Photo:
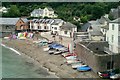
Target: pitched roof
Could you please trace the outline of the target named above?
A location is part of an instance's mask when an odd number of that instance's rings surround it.
[[[118,18],[114,20],[109,23],[120,23],[120,18]]]
[[[77,26],[69,22],[67,22],[61,26],[61,29],[70,30],[72,28],[76,28]]]
[[[53,21],[52,25],[57,25],[62,22],[64,21],[61,19],[54,19],[54,23]]]
[[[43,14],[43,9],[35,9],[30,13],[33,14]]]
[[[26,18],[20,18],[25,22],[27,22],[29,20]]]
[[[50,11],[54,11],[52,8],[48,7],[46,8]]]
[[[0,18],[0,24],[5,25],[15,25],[19,19],[20,18]]]

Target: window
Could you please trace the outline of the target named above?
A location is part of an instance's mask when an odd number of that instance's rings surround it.
[[[108,62],[107,63],[107,69],[113,69],[114,61],[110,61]],[[112,57],[112,56],[111,55],[111,57]]]
[[[57,27],[53,28],[56,30],[57,30]]]
[[[112,30],[114,30],[114,24],[112,24]]]
[[[33,26],[31,26],[31,29],[33,29]]]
[[[112,43],[114,40],[114,35],[112,35]]]
[[[38,29],[41,29],[41,26],[38,26]]]
[[[6,29],[10,28],[8,27],[10,26],[6,26]]]
[[[67,31],[64,31],[64,34],[67,34]]]
[[[46,25],[45,27],[44,25],[44,29],[47,29]]]

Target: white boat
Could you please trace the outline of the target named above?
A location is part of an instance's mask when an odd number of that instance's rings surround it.
[[[56,55],[61,53],[61,51],[55,51],[54,54]]]
[[[50,48],[49,47],[47,48],[43,48],[43,51],[49,51]]]
[[[4,37],[4,39],[9,39],[9,37]]]
[[[109,77],[112,79],[120,79],[120,74],[116,74]]]
[[[62,53],[61,55],[64,57],[70,53]]]
[[[66,62],[68,65],[71,64],[80,62],[81,61],[73,60],[67,60]]]
[[[72,68],[75,69],[78,67],[88,66],[81,63],[74,63],[76,64],[72,64]]]
[[[70,59],[74,60],[72,59],[77,59],[77,57],[75,56],[70,56],[65,58],[68,60]]]
[[[50,54],[52,54],[56,51],[52,50],[49,50],[48,53]]]

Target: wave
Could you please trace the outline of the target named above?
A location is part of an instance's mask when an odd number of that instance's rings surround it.
[[[20,52],[19,52],[13,48],[7,46],[2,43],[0,45],[6,48],[11,50],[16,53],[16,54],[21,55]]]

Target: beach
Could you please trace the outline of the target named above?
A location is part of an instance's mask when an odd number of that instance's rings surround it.
[[[49,71],[50,72],[54,73],[57,77],[62,78],[98,78],[95,74],[95,73],[91,71],[89,72],[78,72],[77,70],[73,70],[72,67],[65,64],[65,59],[60,55],[50,55],[46,52],[43,51],[43,47],[37,46],[39,45],[33,44],[33,43],[31,39],[25,40],[16,40],[18,39],[14,40],[15,39],[11,40],[2,40],[3,44],[4,44],[8,46],[13,48],[21,53],[22,55],[33,59],[34,63],[39,63],[36,65],[41,66],[47,68]]]

